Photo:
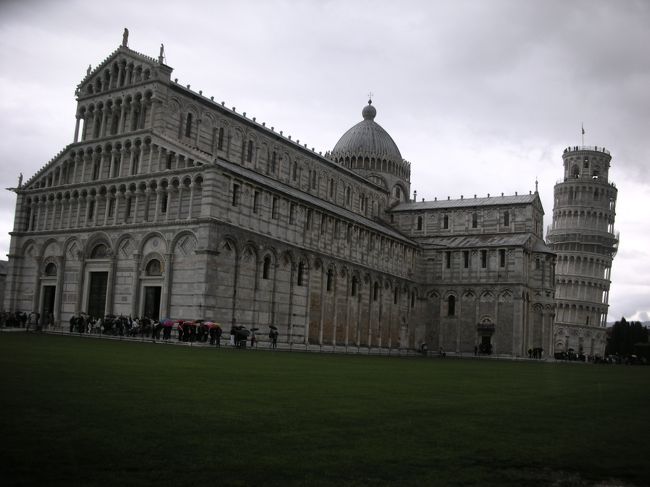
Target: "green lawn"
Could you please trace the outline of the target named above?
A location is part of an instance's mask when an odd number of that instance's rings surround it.
[[[647,485],[650,474],[647,443],[650,431],[650,367],[598,366],[497,361],[351,356],[196,348],[18,333],[0,333],[0,477],[2,485],[192,485],[514,485],[592,485],[598,481],[616,479],[620,484]]]

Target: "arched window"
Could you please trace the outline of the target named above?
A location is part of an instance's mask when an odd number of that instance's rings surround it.
[[[456,297],[452,295],[448,297],[448,316],[455,316],[455,305]]]
[[[510,218],[509,211],[505,211],[503,215],[503,223],[506,227],[510,225]]]
[[[413,308],[415,307],[415,303],[416,297],[415,292],[412,292],[411,295],[411,308]]]
[[[448,215],[444,215],[443,220],[443,227],[444,229],[448,229],[449,227],[449,219]]]
[[[162,269],[160,261],[156,259],[152,259],[152,260],[148,262],[145,271],[147,276],[161,276],[162,274]]]
[[[90,258],[93,259],[106,258],[108,255],[108,249],[106,245],[104,244],[97,244],[93,249],[91,253]]]
[[[346,189],[346,205],[351,205],[351,188],[349,187],[347,188]]]
[[[379,290],[379,286],[378,282],[376,282],[374,283],[373,292],[373,301],[377,301],[378,300]]]
[[[332,287],[333,275],[333,270],[331,269],[329,269],[327,273],[326,289],[327,291],[331,291]]]
[[[572,177],[577,178],[579,177],[579,167],[576,165],[575,164],[572,168]]]
[[[334,197],[335,189],[334,179],[332,177],[329,182],[329,197],[332,198]]]
[[[356,276],[352,278],[351,295],[352,296],[357,296],[358,280]]]
[[[44,272],[46,276],[56,276],[57,274],[57,268],[55,264],[51,262],[46,265]]]
[[[399,294],[399,290],[400,289],[396,288],[394,290],[394,304],[397,304],[398,302]]]
[[[472,215],[472,228],[477,228],[478,224],[478,217],[476,212],[475,211]]]
[[[188,113],[186,118],[185,135],[186,137],[190,137],[191,135],[192,123],[193,117],[191,113]]]
[[[263,270],[263,279],[269,279],[270,270],[271,260],[269,256],[264,257]]]
[[[417,221],[417,230],[422,230],[423,226],[423,218],[422,216],[418,216]]]

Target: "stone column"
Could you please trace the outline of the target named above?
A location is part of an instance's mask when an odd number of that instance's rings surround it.
[[[74,137],[73,142],[76,143],[78,142],[79,131],[80,125],[80,121],[81,117],[78,115],[76,117],[76,122],[75,126]]]
[[[106,302],[106,308],[105,315],[113,314],[114,306],[114,289],[116,273],[117,262],[117,258],[116,253],[111,251],[110,255],[111,261],[107,279]]]
[[[138,316],[139,304],[140,288],[140,266],[142,255],[138,250],[133,253],[133,259],[134,263],[133,267],[132,286],[132,293],[133,297],[131,309],[131,316],[133,317]]]
[[[165,317],[170,317],[171,313],[170,308],[171,310],[171,288],[173,269],[173,253],[165,253],[166,265],[163,280],[163,286],[161,292],[161,308]]]
[[[125,131],[126,108],[126,99],[123,98],[122,101],[120,111],[120,115],[118,127],[118,133],[124,133]]]
[[[56,257],[57,273],[56,286],[54,306],[54,324],[58,325],[60,324],[61,314],[62,298],[64,287],[65,259],[63,255]]]
[[[120,202],[124,197],[123,193],[122,193],[118,190],[115,195],[115,206],[113,216],[113,225],[116,225],[118,222],[118,217],[120,209]]]
[[[155,192],[156,196],[156,200],[155,204],[154,215],[153,221],[157,222],[158,221],[160,208],[161,200],[162,188],[158,187]]]
[[[77,283],[78,281],[77,297],[75,307],[75,314],[79,314],[82,309],[82,304],[84,283],[85,265],[85,255],[79,250],[78,255],[80,262],[80,267],[78,272],[78,276]]]
[[[188,215],[188,219],[190,219],[193,217],[192,212],[193,214],[193,209],[194,189],[196,184],[197,183],[193,182],[190,185],[190,195],[189,202]]]
[[[40,298],[41,284],[40,280],[41,276],[42,257],[35,257],[33,259],[36,272],[35,273],[35,277],[33,282],[34,286],[34,291],[32,303],[32,311],[40,312]]]

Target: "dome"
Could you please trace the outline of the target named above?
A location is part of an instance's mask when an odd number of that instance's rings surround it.
[[[363,109],[362,114],[364,120],[355,125],[346,132],[339,140],[332,151],[332,155],[336,157],[356,156],[357,157],[373,157],[379,159],[385,159],[401,163],[403,159],[397,146],[389,134],[378,124],[374,120],[377,112],[370,99],[368,103]]]

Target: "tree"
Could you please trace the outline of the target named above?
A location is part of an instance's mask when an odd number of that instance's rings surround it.
[[[614,324],[611,330],[611,334],[608,340],[606,354],[616,354],[625,356],[635,354],[635,345],[648,343],[648,329],[644,327],[639,321],[631,322],[627,322],[624,317]]]

